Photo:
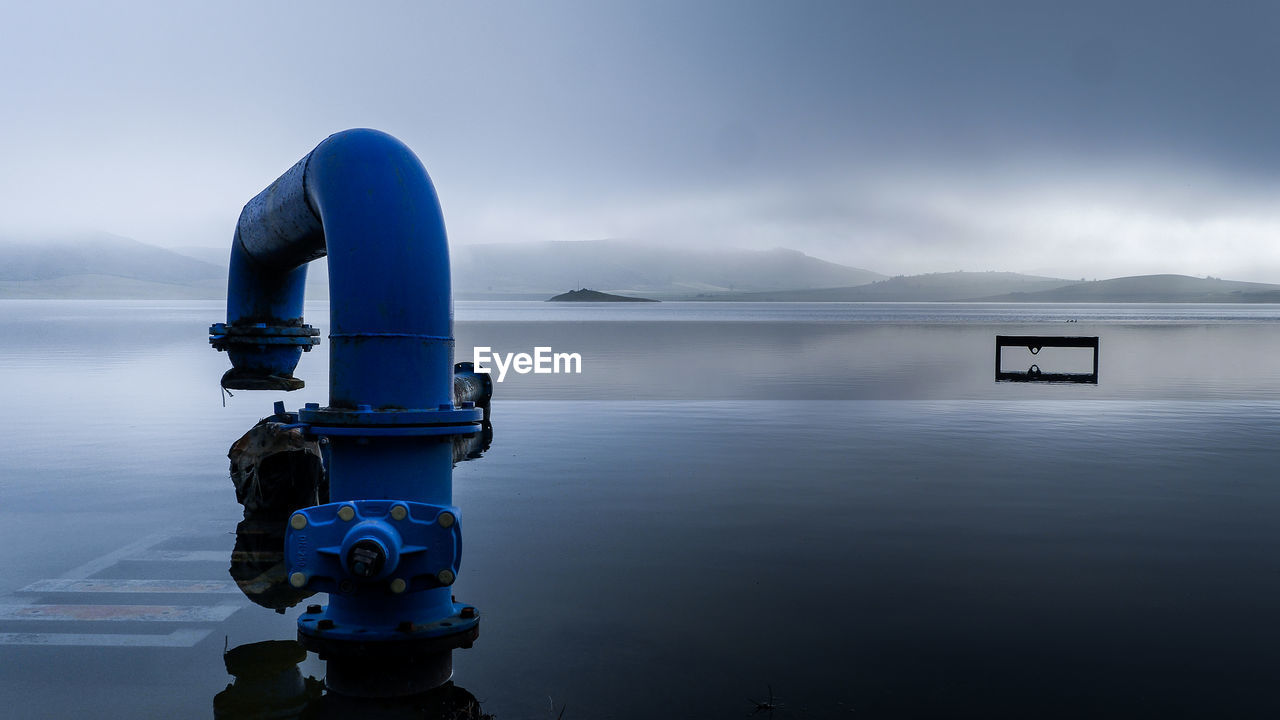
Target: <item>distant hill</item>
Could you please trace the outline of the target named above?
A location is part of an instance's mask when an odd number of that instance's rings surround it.
[[[779,249],[764,251],[672,248],[629,241],[583,241],[455,246],[451,251],[455,298],[544,299],[566,287],[590,286],[612,294],[653,297],[678,297],[697,293],[824,287],[865,283],[884,278],[877,273],[832,263],[793,250]],[[69,238],[43,238],[36,240],[0,240],[0,297],[138,297],[223,298],[230,247],[159,248],[117,236],[101,233]],[[323,258],[308,267],[308,298],[315,300],[327,298],[327,267]]]
[[[823,287],[863,284],[887,277],[878,273],[829,262],[792,250],[751,251],[731,249],[693,250],[619,240],[459,245],[450,248],[454,293],[459,299],[543,299],[568,287],[593,287],[609,293],[672,298],[699,293]],[[327,268],[324,259],[313,262],[308,272],[308,296],[318,299],[327,291]],[[230,247],[226,248],[177,248],[173,251],[216,263],[225,270]]]
[[[1075,303],[1184,302],[1280,303],[1280,285],[1172,275],[1148,275],[1083,282],[1003,272],[952,272],[888,278],[866,270],[830,263],[793,250],[746,251],[742,250],[672,248],[627,241],[588,241],[459,246],[452,249],[455,298],[542,300],[566,287],[599,287],[606,295],[733,301],[848,302],[962,301]],[[32,238],[0,237],[0,298],[224,299],[230,243],[224,248],[180,248],[168,250],[103,232],[71,236]],[[327,299],[327,267],[323,258],[309,265],[308,299]]]
[[[171,252],[197,259],[216,266],[220,268],[225,272],[229,265],[231,246],[231,241],[229,237],[225,246],[209,247],[174,247],[168,248]]]
[[[1245,282],[1167,274],[1124,277],[1098,281],[1074,283],[1051,289],[1028,292],[1015,292],[983,298],[990,301],[1009,302],[1104,303],[1176,302],[1181,303],[1280,303],[1280,285],[1273,284]]]
[[[91,233],[79,235],[37,238],[0,238],[0,297],[19,298],[131,298],[192,298],[215,297],[225,292],[226,270],[213,264],[119,236],[103,233]]]
[[[565,287],[594,287],[606,292],[670,298],[708,292],[756,291],[858,285],[886,277],[867,270],[831,263],[794,250],[778,249],[763,251],[677,248],[620,240],[594,241],[462,245],[451,248],[455,292],[460,297],[523,293],[554,293]]]
[[[179,283],[206,280],[225,276],[225,271],[216,265],[124,237],[103,233],[35,239],[0,238],[0,281],[25,280],[44,280],[77,275],[99,275],[121,277],[147,281]]]
[[[655,300],[646,298],[616,295],[583,288],[579,290],[571,290],[548,299],[549,302],[659,302]]]
[[[1043,291],[1070,285],[1073,281],[1005,272],[951,272],[908,276],[899,276],[853,287],[842,287],[698,296],[693,299],[739,301],[814,302],[937,302],[971,300],[1005,293]]]
[[[37,281],[0,281],[0,299],[75,299],[108,300],[119,299],[212,300],[226,298],[226,280],[209,281],[187,284],[156,282],[111,276],[87,274]]]

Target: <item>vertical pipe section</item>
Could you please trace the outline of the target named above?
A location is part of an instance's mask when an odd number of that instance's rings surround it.
[[[435,190],[423,166],[409,149],[388,134],[360,129],[332,136],[312,151],[305,173],[306,197],[319,216],[329,260],[331,309],[330,360],[330,407],[349,408],[368,405],[375,410],[432,409],[451,402],[452,354],[452,303],[446,231]]]

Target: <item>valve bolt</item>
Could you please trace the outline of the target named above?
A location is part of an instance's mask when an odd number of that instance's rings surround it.
[[[296,530],[303,530],[307,525],[307,520],[306,516],[300,513],[295,513],[290,520],[291,527]]]
[[[404,520],[408,514],[408,509],[403,505],[394,505],[390,511],[390,515],[394,520],[399,521]]]
[[[376,577],[382,569],[386,561],[386,554],[384,549],[378,542],[367,539],[363,539],[356,542],[351,548],[347,556],[347,567],[351,574],[357,578],[366,579]]]
[[[454,525],[456,521],[456,517],[451,513],[446,511],[447,512],[441,512],[437,518],[437,521],[440,526],[444,528],[448,528]]]
[[[476,611],[474,607],[464,607],[460,612],[460,617],[466,619],[470,619],[476,617]]]
[[[453,572],[448,569],[443,569],[437,573],[437,580],[443,585],[447,586],[453,584],[456,578]]]
[[[296,588],[301,588],[307,584],[307,576],[301,572],[294,572],[289,576],[289,581],[292,586]]]
[[[312,604],[307,606],[306,611],[307,614],[318,614],[322,611],[322,606],[318,604]]]
[[[337,514],[340,519],[344,521],[350,521],[355,517],[355,509],[349,505],[345,505],[338,510]]]
[[[407,586],[406,581],[400,578],[396,578],[391,581],[389,588],[392,593],[399,594],[404,592]]]

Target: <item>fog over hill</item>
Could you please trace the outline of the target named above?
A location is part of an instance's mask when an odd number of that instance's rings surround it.
[[[1073,281],[1007,272],[950,272],[908,276],[899,276],[859,286],[749,293],[739,293],[707,297],[700,299],[738,301],[819,302],[893,302],[956,301],[977,299],[996,294],[1047,290],[1071,284]]]
[[[95,233],[82,235],[38,239],[0,238],[0,280],[44,280],[71,275],[92,274],[171,283],[194,282],[219,277],[225,274],[220,266],[127,238],[106,233]]]
[[[590,241],[458,246],[452,249],[455,298],[464,299],[543,299],[582,286],[615,294],[658,298],[739,301],[845,302],[980,301],[1003,302],[1280,302],[1280,285],[1169,275],[1138,276],[1086,282],[1004,272],[952,272],[888,278],[870,271],[831,263],[791,250],[695,250],[625,241]],[[159,248],[105,232],[52,238],[0,238],[0,298],[225,299],[227,263],[231,248]],[[323,258],[308,266],[308,297],[313,300],[327,299],[327,267]]]
[[[1072,303],[1213,303],[1280,303],[1280,285],[1233,281],[1168,274],[1136,276],[1089,282],[1081,282],[1004,272],[954,272],[897,277],[857,287],[758,293],[738,293],[702,299],[744,301],[836,302],[954,302],[958,301]]]
[[[675,298],[704,293],[826,287],[867,283],[886,277],[878,273],[828,262],[797,251],[780,248],[766,251],[724,249],[694,250],[622,240],[458,245],[451,247],[451,263],[455,296],[461,299],[540,299],[572,289],[586,287],[603,292]],[[327,293],[327,267],[323,259],[312,263],[308,271],[308,292]],[[225,266],[230,250],[218,248],[174,249]]]
[[[1107,280],[1067,284],[1061,287],[1033,292],[1015,292],[984,298],[989,301],[1002,302],[1105,303],[1179,302],[1188,303],[1269,303],[1280,302],[1280,285],[1195,277],[1168,274],[1116,278]]]
[[[225,293],[226,271],[224,267],[127,238],[106,233],[88,233],[79,235],[39,238],[0,237],[0,297],[137,298],[188,298],[217,297],[218,292]]]
[[[649,296],[672,297],[709,293],[827,287],[868,283],[886,277],[871,271],[828,262],[794,250],[780,248],[764,251],[678,248],[625,240],[460,245],[451,249],[455,290],[461,296],[495,293],[557,293],[584,287],[606,292]]]

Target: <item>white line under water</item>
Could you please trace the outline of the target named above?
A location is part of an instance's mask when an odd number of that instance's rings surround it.
[[[34,582],[18,590],[17,593],[105,593],[158,594],[236,594],[240,592],[235,582],[228,580],[207,580],[201,581],[154,579],[47,579]]]
[[[191,647],[197,644],[211,633],[211,629],[178,629],[166,634],[92,634],[70,633],[0,633],[0,645],[110,647],[171,647],[176,648]]]
[[[149,605],[129,605],[45,604],[0,604],[0,621],[70,621],[93,622],[186,622],[195,623],[222,622],[243,606],[238,603],[228,603],[211,606]]]

